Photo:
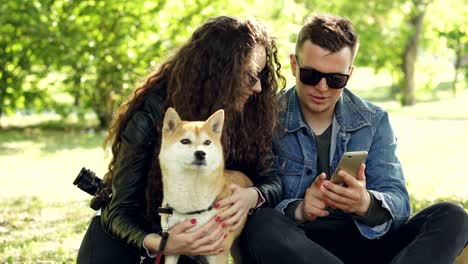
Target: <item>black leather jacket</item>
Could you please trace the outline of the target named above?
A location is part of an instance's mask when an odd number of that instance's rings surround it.
[[[138,250],[142,255],[146,255],[143,245],[144,238],[151,233],[156,233],[161,230],[160,223],[151,223],[145,214],[146,206],[145,189],[147,181],[147,176],[154,158],[159,151],[160,134],[155,133],[156,124],[162,124],[165,111],[163,104],[165,97],[165,91],[161,90],[150,91],[142,107],[133,114],[122,135],[122,144],[114,168],[114,174],[112,184],[112,199],[102,208],[101,221],[104,230],[113,236],[124,241],[129,245]],[[266,201],[261,207],[274,207],[279,201],[281,197],[281,181],[278,175],[273,156],[264,157],[264,164],[272,164],[266,168],[258,166],[253,171],[241,166],[230,167],[229,169],[238,170],[243,172],[250,177],[256,187],[260,190]]]

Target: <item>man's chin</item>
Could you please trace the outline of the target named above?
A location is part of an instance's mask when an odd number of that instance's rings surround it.
[[[318,105],[316,104],[312,104],[314,105],[309,105],[308,109],[310,113],[315,114],[321,114],[329,111],[331,106],[327,104],[322,104]]]

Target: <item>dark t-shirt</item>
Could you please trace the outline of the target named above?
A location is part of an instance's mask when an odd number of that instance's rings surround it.
[[[328,178],[330,177],[329,156],[330,151],[331,139],[332,125],[331,125],[320,135],[316,135],[317,151],[317,177],[320,173],[325,172]]]

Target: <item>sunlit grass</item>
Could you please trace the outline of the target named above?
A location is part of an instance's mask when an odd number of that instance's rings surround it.
[[[81,240],[89,218],[89,210],[83,210],[86,206],[85,202],[81,201],[75,201],[61,202],[59,199],[54,202],[47,202],[40,198],[33,196],[19,196],[11,198],[0,197],[0,263],[35,263],[39,262],[56,263],[75,263],[77,249]]]

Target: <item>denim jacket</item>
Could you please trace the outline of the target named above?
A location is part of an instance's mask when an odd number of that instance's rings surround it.
[[[382,206],[390,212],[392,219],[380,225],[371,228],[355,219],[354,221],[362,235],[370,239],[381,237],[391,228],[397,227],[406,221],[410,214],[409,196],[406,187],[401,165],[396,155],[397,142],[392,129],[387,113],[382,109],[360,98],[345,88],[336,105],[333,123],[330,151],[330,172],[334,171],[343,153],[347,151],[368,151],[365,174],[367,188],[376,198],[382,202]],[[303,199],[306,190],[312,183],[317,175],[317,153],[316,140],[313,132],[304,120],[295,88],[294,87],[283,94],[287,109],[280,116],[280,128],[273,142],[273,146],[283,185],[283,195],[282,200],[275,208],[284,214],[286,206],[291,202]]]

